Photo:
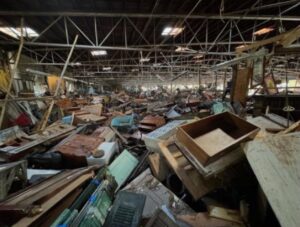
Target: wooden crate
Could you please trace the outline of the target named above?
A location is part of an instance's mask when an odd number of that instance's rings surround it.
[[[235,115],[228,112],[224,112],[216,115],[211,116],[189,124],[184,125],[179,127],[176,133],[176,137],[181,144],[186,147],[189,152],[201,163],[205,166],[206,165],[216,160],[221,156],[230,151],[234,150],[240,143],[245,141],[252,137],[253,138],[259,130],[258,127],[242,119]]]

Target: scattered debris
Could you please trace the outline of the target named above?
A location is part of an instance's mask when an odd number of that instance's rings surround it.
[[[165,95],[163,91],[151,96],[130,96],[125,91],[107,96],[96,96],[84,98],[67,98],[55,100],[55,104],[47,122],[40,120],[46,125],[51,124],[41,131],[21,126],[14,126],[0,131],[0,157],[4,164],[0,165],[1,184],[0,225],[29,226],[117,226],[121,223],[127,226],[213,226],[251,226],[253,218],[263,220],[266,216],[269,202],[280,223],[284,226],[299,224],[293,212],[284,215],[288,209],[285,201],[278,193],[287,190],[283,187],[287,182],[294,191],[288,191],[289,204],[297,212],[297,201],[291,202],[292,194],[298,191],[292,187],[297,184],[289,167],[296,168],[299,124],[273,113],[268,113],[255,117],[248,114],[247,99],[237,95],[234,101],[222,101],[209,92],[192,94],[187,90],[177,91],[175,98],[171,94]],[[274,175],[273,167],[281,170],[276,180],[272,180]],[[254,208],[258,204],[265,204],[259,209]],[[259,196],[260,200],[256,203],[253,198]],[[258,181],[262,187],[260,195]],[[244,92],[242,88],[235,92]]]

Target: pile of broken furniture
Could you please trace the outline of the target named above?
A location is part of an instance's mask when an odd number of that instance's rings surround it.
[[[299,200],[295,201],[293,196],[298,196],[299,188],[294,178],[299,176],[298,166],[300,141],[299,121],[286,128],[280,126],[287,123],[285,119],[276,115],[243,118],[233,113],[235,109],[214,101],[207,107],[198,98],[184,104],[172,100],[148,102],[148,99],[131,98],[125,93],[112,96],[109,103],[103,102],[104,97],[94,97],[97,103],[61,100],[56,104],[61,110],[64,116],[61,120],[54,122],[41,131],[31,134],[24,132],[20,127],[16,126],[0,131],[1,184],[0,197],[0,226],[167,226],[255,226],[254,222],[265,224],[271,206],[281,226],[300,226],[299,219],[295,218],[299,209]],[[284,191],[285,197],[280,196]]]

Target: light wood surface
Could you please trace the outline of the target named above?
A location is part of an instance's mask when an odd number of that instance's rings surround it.
[[[245,145],[244,149],[248,160],[265,194],[282,227],[296,227],[300,226],[300,156],[300,133],[291,133],[293,134],[271,136],[265,137],[265,138],[249,142]]]
[[[191,194],[195,200],[200,198],[217,187],[217,181],[214,179],[208,180],[206,181],[203,177],[190,163],[187,158],[183,155],[178,156],[178,152],[180,152],[180,150],[176,144],[172,141],[164,141],[159,144],[162,154],[165,156],[166,160],[176,174],[181,180],[187,189]]]
[[[194,140],[198,146],[200,146],[209,156],[213,156],[217,154],[222,150],[227,147],[227,146],[235,141],[232,137],[225,133],[222,129],[218,128],[216,129],[211,131],[205,134],[195,138]]]

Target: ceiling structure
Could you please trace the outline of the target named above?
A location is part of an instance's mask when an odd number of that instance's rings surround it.
[[[242,1],[222,0],[151,0],[147,1],[139,0],[87,0],[83,1],[75,0],[53,0],[49,1],[35,0],[28,1],[24,0],[2,0],[0,8],[0,26],[21,27],[21,17],[24,22],[23,26],[29,27],[38,33],[39,37],[25,38],[23,53],[33,58],[35,62],[22,63],[33,70],[37,66],[43,65],[46,72],[48,66],[56,66],[62,68],[66,60],[76,34],[80,35],[67,70],[76,78],[81,78],[93,81],[111,81],[122,83],[167,83],[180,77],[185,78],[215,78],[222,77],[230,68],[215,72],[210,71],[211,66],[235,58],[235,47],[268,38],[297,27],[300,23],[300,2],[296,0],[246,0]],[[20,41],[0,32],[0,44],[4,50],[17,50]],[[163,36],[162,32],[167,27],[173,27],[184,28],[177,36]],[[299,63],[297,58],[292,57],[293,64],[287,66],[297,73]],[[93,56],[91,52],[96,50],[106,50],[107,55],[101,56]],[[258,31],[264,28],[270,29],[267,33],[262,35],[253,35]],[[279,55],[278,64],[282,64],[281,59]]]

